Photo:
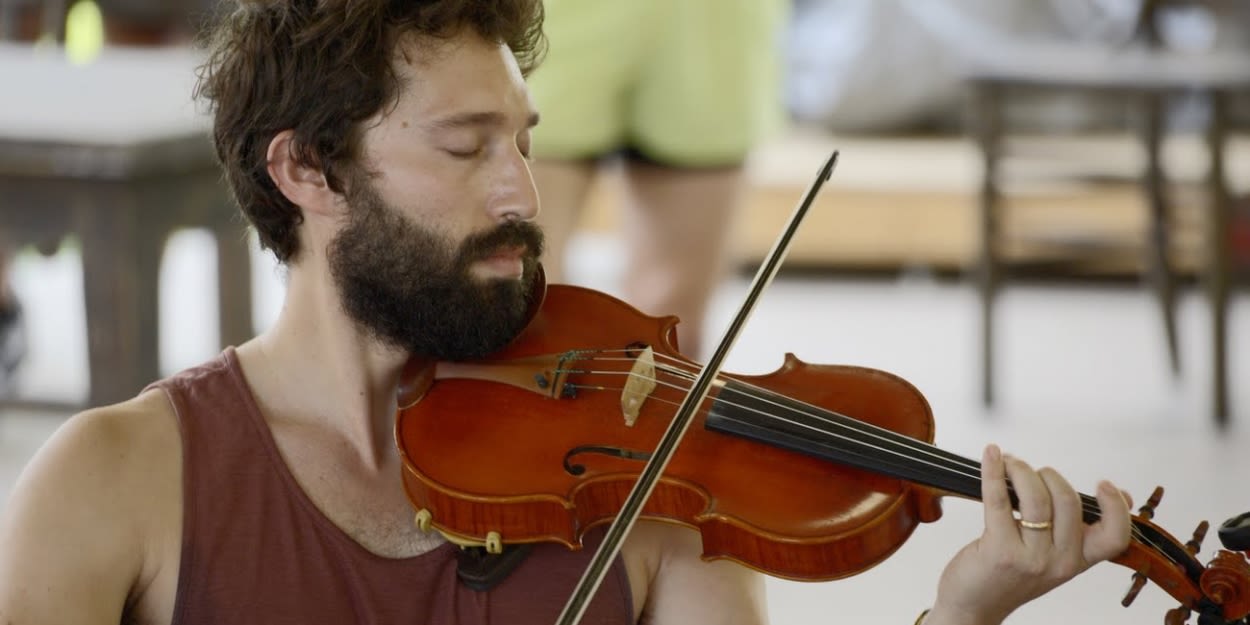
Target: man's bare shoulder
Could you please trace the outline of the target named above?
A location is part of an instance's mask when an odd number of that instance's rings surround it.
[[[116,623],[163,568],[160,563],[168,558],[169,537],[180,532],[181,447],[178,426],[163,391],[151,391],[123,403],[86,411],[69,418],[39,451],[24,470],[0,516],[0,622]]]
[[[126,503],[148,499],[155,493],[130,487],[154,486],[160,475],[178,467],[181,459],[180,434],[171,404],[162,390],[151,390],[125,402],[88,410],[73,416],[62,425],[30,462],[18,484],[20,490],[28,479],[41,481],[42,486],[56,486],[69,492],[79,490],[95,481],[106,480],[113,486],[107,489],[110,500]]]

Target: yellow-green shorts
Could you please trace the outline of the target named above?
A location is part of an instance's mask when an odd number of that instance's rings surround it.
[[[660,164],[683,167],[713,167],[740,163],[753,146],[783,119],[778,33],[786,6],[782,0],[547,0],[545,28],[550,44],[546,60],[529,76],[529,86],[542,119],[533,136],[533,153],[540,158],[587,160],[628,148]]]

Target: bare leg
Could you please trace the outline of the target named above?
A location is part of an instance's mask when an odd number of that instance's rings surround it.
[[[624,218],[624,228],[630,256],[625,287],[630,302],[648,314],[675,314],[683,321],[678,327],[681,352],[694,357],[701,357],[703,324],[709,298],[726,272],[730,239],[742,194],[742,166],[697,170],[672,168],[630,161],[626,168],[626,184],[630,198],[630,209]]]
[[[595,164],[590,161],[575,161],[537,160],[531,164],[531,170],[539,196],[541,209],[537,221],[544,231],[546,240],[546,250],[543,261],[547,282],[552,283],[564,282],[566,278],[565,268],[567,247],[570,236],[577,228],[583,212],[588,192],[596,170]]]

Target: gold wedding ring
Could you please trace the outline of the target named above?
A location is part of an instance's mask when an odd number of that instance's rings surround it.
[[[1023,519],[1018,519],[1018,524],[1023,528],[1033,530],[1044,530],[1052,528],[1052,521],[1042,521],[1036,522]]]

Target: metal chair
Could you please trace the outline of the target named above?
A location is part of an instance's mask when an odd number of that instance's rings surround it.
[[[1229,418],[1226,341],[1226,318],[1230,267],[1227,231],[1230,218],[1230,194],[1225,174],[1224,153],[1229,124],[1229,103],[1234,94],[1250,90],[1250,65],[1242,55],[1194,55],[1163,49],[1157,19],[1162,0],[1146,0],[1136,20],[1136,46],[1119,47],[1084,47],[1069,45],[1021,45],[1018,50],[997,51],[971,70],[968,77],[974,101],[973,130],[985,164],[979,199],[981,253],[977,272],[982,314],[982,398],[988,406],[994,399],[994,358],[993,305],[1004,274],[1002,254],[1000,164],[1005,123],[1003,109],[1008,96],[1017,92],[1064,91],[1121,99],[1135,105],[1140,113],[1138,135],[1147,159],[1140,180],[1149,212],[1148,279],[1157,297],[1162,315],[1170,362],[1174,371],[1180,370],[1175,321],[1175,280],[1169,261],[1167,180],[1160,160],[1166,99],[1175,95],[1200,96],[1208,107],[1204,141],[1211,160],[1206,185],[1208,199],[1207,252],[1202,273],[1212,318],[1212,411],[1217,423],[1224,426]]]

